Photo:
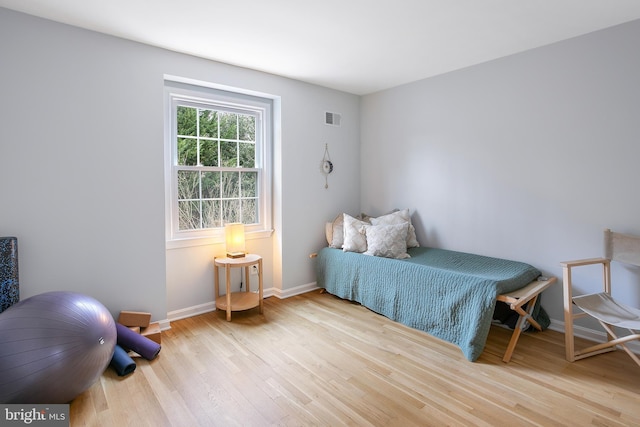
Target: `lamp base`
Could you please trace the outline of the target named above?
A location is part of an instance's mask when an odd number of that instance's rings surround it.
[[[227,252],[227,257],[230,258],[240,258],[245,257],[245,253],[243,252]]]

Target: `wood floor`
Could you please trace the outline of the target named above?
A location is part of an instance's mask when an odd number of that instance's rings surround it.
[[[110,367],[91,388],[73,401],[70,408],[71,427],[88,426],[341,426],[481,425],[488,426],[623,426],[640,425],[640,370],[623,351],[619,351],[571,363],[564,360],[563,334],[551,331],[523,334],[510,363],[500,361],[511,332],[493,325],[485,351],[476,363],[468,362],[457,347],[391,321],[362,307],[327,294],[310,293],[282,300],[272,297],[265,300],[264,315],[258,314],[257,309],[233,314],[233,322],[226,322],[224,312],[214,312],[174,322],[171,330],[163,332],[161,353],[155,361],[139,359],[135,373],[119,378]]]

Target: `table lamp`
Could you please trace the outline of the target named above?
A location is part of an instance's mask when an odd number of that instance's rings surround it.
[[[245,256],[245,232],[243,223],[229,223],[225,225],[225,231],[226,253],[228,258],[240,258]]]

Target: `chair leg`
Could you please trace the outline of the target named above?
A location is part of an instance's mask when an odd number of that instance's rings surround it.
[[[625,342],[640,340],[640,334],[634,334],[622,337],[617,337],[610,326],[603,322],[598,321],[605,330],[609,339],[605,342],[582,349],[575,354],[575,360],[577,360],[596,355],[608,352],[615,351],[619,344],[625,350],[636,363],[640,366],[640,359],[625,346]]]
[[[565,265],[563,268],[563,295],[564,317],[565,339],[565,357],[567,361],[572,362],[575,360],[575,353],[573,323],[572,291],[571,280],[572,279],[571,272],[572,274],[571,267]]]
[[[631,351],[625,344],[621,344],[623,348],[624,351],[635,361],[638,366],[640,366],[640,359],[637,355],[637,354]],[[634,331],[630,331],[635,334],[637,333]]]
[[[628,348],[626,345],[622,344],[621,345],[623,349],[635,362],[639,367],[640,365],[640,358]]]
[[[605,323],[600,321],[600,323],[607,332],[609,336],[615,340],[634,339],[633,337],[628,337],[618,338],[611,327]],[[622,342],[619,344],[628,355],[640,366],[640,358],[634,353]],[[632,334],[636,335],[636,332],[632,330],[629,330]]]

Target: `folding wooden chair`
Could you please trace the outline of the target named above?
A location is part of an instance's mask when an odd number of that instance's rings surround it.
[[[630,341],[640,340],[640,309],[625,305],[614,299],[611,295],[611,261],[640,266],[640,236],[635,236],[613,232],[608,229],[604,231],[605,257],[562,262],[563,272],[565,336],[566,359],[570,362],[614,350],[620,345],[640,367],[640,358],[624,344]],[[576,267],[602,264],[603,278],[603,292],[585,295],[573,296],[572,277],[572,268]],[[574,329],[574,319],[586,316],[591,316],[598,320],[607,333],[607,341],[602,343],[579,350],[575,350]],[[618,337],[613,327],[627,329],[631,334]],[[574,313],[573,309],[574,304],[581,312]]]

